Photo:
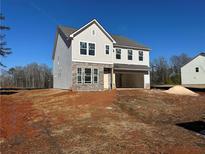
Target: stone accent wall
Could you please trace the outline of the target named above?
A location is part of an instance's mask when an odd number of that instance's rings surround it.
[[[106,64],[94,63],[78,62],[72,62],[72,90],[75,91],[100,91],[104,90],[104,68],[113,68],[113,65],[111,64]],[[94,68],[98,69],[99,76],[98,79],[98,83],[77,83],[77,68],[82,68],[84,71],[84,68],[89,68],[94,69]]]

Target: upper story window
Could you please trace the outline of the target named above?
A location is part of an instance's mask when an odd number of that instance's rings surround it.
[[[95,44],[93,43],[89,43],[89,55],[90,55],[94,56],[95,54]]]
[[[199,72],[199,67],[196,67],[195,70],[197,72]]]
[[[84,79],[85,83],[91,83],[92,81],[91,72],[91,68],[85,68],[85,74]]]
[[[109,54],[109,45],[107,45],[105,46],[106,50],[106,54]]]
[[[77,68],[77,83],[82,83],[82,68]]]
[[[80,54],[83,55],[87,55],[87,43],[85,42],[80,42]]]
[[[121,59],[121,49],[116,49],[116,59]]]
[[[143,61],[143,51],[139,51],[139,61]]]
[[[128,60],[132,60],[133,58],[133,54],[132,50],[128,50]]]

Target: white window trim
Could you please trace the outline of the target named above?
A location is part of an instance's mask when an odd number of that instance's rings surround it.
[[[87,55],[90,56],[95,57],[96,55],[96,44],[95,42],[88,42],[88,47],[87,51],[88,49]],[[94,52],[95,54],[93,55],[89,55],[89,44],[94,44],[95,48]]]
[[[99,69],[97,68],[93,68],[92,72],[93,70],[92,74],[93,72],[93,84],[98,84],[99,82]],[[97,74],[98,75],[94,74],[94,70],[97,69]],[[94,77],[96,76],[97,78],[97,82],[94,81]]]
[[[115,59],[117,60],[121,60],[122,58],[122,50],[120,48],[116,48]],[[120,52],[120,59],[117,59],[117,50],[121,51]]]
[[[97,30],[93,29],[92,28],[91,33],[92,36],[96,36],[96,31]],[[93,33],[94,31],[94,35]]]
[[[92,68],[90,67],[85,67],[84,70],[84,75],[83,73],[84,78],[84,82],[82,83],[87,84],[92,84]],[[87,83],[85,81],[85,75],[86,77],[85,73],[85,69],[91,69],[91,75],[90,73],[91,78],[91,82]]]
[[[201,72],[200,71],[199,67],[195,67],[195,72],[197,73]],[[197,70],[198,70],[198,71],[197,72]]]
[[[79,42],[82,42],[87,43],[86,55],[85,53],[85,55],[80,53],[80,56],[87,56],[92,57],[96,57],[96,52],[97,54],[96,49],[96,43],[95,42],[91,42],[83,41],[80,40]],[[95,55],[89,55],[89,43],[95,44]],[[79,43],[79,44],[80,44],[81,43]]]
[[[144,60],[144,52],[142,51],[138,51],[138,61],[143,62]],[[140,60],[140,52],[142,52],[142,60]]]
[[[110,45],[106,44],[105,47],[105,53],[106,55],[110,55]],[[107,45],[109,47],[108,50],[108,54],[106,53],[107,51],[107,47],[106,49]]]
[[[79,67],[77,69],[77,84],[82,84],[83,82],[83,68],[82,67]],[[78,75],[79,77],[78,70],[80,68],[81,70],[81,76],[80,74],[81,78],[81,82],[78,82]]]
[[[80,41],[79,43],[80,51],[79,49],[80,52],[81,57],[82,56],[86,56],[88,53],[88,43],[85,41]],[[86,43],[87,44],[86,47],[86,54],[81,54],[81,43]]]
[[[133,50],[129,49],[127,51],[127,59],[128,61],[132,61],[133,59]],[[131,51],[131,55],[132,59],[129,59],[129,51]]]

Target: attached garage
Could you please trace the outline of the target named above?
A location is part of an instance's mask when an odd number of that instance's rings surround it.
[[[115,80],[116,84],[116,88],[144,88],[145,86],[145,76],[149,74],[149,68],[147,66],[141,65],[131,65],[119,64],[115,64],[114,66]]]

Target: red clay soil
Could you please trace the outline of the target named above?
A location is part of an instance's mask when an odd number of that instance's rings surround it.
[[[152,91],[139,90],[133,91],[117,91],[95,92],[72,92],[60,90],[29,90],[10,95],[2,95],[0,99],[0,114],[1,118],[0,125],[0,148],[2,153],[94,153],[140,153],[147,154],[152,153],[183,154],[204,154],[205,148],[205,141],[202,137],[174,125],[175,121],[191,120],[199,117],[205,107],[205,97],[202,96],[195,98],[169,95]],[[172,124],[166,123],[170,121],[173,122]],[[179,111],[183,113],[176,114]]]
[[[22,134],[24,137],[29,138],[36,135],[35,131],[32,127],[28,125],[28,120],[29,122],[30,118],[38,114],[36,113],[35,113],[32,107],[32,103],[30,102],[25,102],[17,103],[18,100],[15,100],[11,98],[7,97],[2,97],[1,100],[0,114],[1,118],[0,125],[1,126],[0,131],[0,137],[7,139],[11,138],[20,134]]]

